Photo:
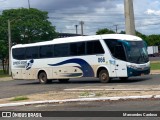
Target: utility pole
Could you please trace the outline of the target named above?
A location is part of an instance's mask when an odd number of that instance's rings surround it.
[[[80,21],[81,29],[81,35],[83,36],[84,35],[83,32],[83,28],[84,22],[82,21]]]
[[[9,69],[8,72],[10,76],[11,74],[11,48],[12,44],[11,35],[11,23],[15,21],[16,20],[20,20],[18,19],[14,19],[10,21],[8,18],[8,48],[9,54],[8,54],[9,56],[8,65],[9,63],[8,67],[9,65]]]
[[[28,0],[28,6],[30,10],[30,0]]]
[[[10,76],[11,74],[11,24],[10,26],[11,22],[12,21],[8,20],[8,43],[9,57],[9,63],[8,61],[9,67],[9,72],[8,70]]]
[[[118,25],[114,25],[116,28],[116,33],[118,33]]]
[[[76,29],[76,34],[78,34],[78,25],[75,25]]]
[[[125,18],[126,30],[126,34],[135,35],[135,22],[134,15],[133,4],[133,0],[124,0]]]

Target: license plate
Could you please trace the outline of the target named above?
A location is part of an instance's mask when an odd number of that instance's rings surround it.
[[[141,76],[142,76],[146,75],[142,73]]]

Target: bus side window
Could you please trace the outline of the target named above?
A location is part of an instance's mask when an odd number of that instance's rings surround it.
[[[100,42],[101,41],[91,41],[87,42],[87,53],[88,55],[97,54],[104,54],[104,51],[102,46]]]
[[[23,60],[25,57],[25,48],[15,48],[12,50],[12,54],[14,59]]]
[[[28,59],[37,59],[38,57],[38,47],[27,47],[26,49],[25,58]]]
[[[70,43],[70,55],[72,56],[76,56],[85,55],[85,42],[79,42],[77,43]]]
[[[77,55],[77,47],[76,43],[71,43],[70,46],[70,55],[72,56]]]
[[[125,48],[124,48],[122,43],[115,39],[106,39],[105,42],[107,45],[113,57],[117,58],[118,59],[126,61],[125,49],[124,51]]]
[[[40,49],[40,58],[49,58],[53,57],[53,45],[44,45],[46,46],[41,46]]]
[[[58,44],[54,45],[54,57],[65,57],[69,55],[69,44]]]
[[[121,60],[127,61],[126,60],[125,52],[123,46],[123,45],[116,45],[115,48],[115,57]]]

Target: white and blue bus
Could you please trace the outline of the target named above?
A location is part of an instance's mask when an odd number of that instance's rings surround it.
[[[109,34],[107,35],[81,36],[76,37],[60,38],[49,41],[42,42],[29,44],[19,44],[12,47],[11,52],[11,67],[12,75],[13,79],[39,79],[39,82],[43,84],[49,83],[53,80],[58,80],[61,82],[67,82],[70,78],[91,77],[95,77],[99,78],[102,83],[107,83],[110,79],[119,77],[121,80],[125,80],[133,76],[137,76],[146,75],[150,73],[150,64],[147,52],[147,46],[145,42],[141,38],[134,36],[130,35],[114,34]]]

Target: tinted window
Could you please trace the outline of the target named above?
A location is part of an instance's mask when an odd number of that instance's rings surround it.
[[[118,45],[118,41],[116,40],[105,40],[105,42],[107,45],[109,49],[113,56],[115,56],[115,46]]]
[[[13,58],[15,59],[22,60],[25,58],[25,48],[14,48],[16,49],[12,49]]]
[[[116,45],[115,50],[115,57],[121,60],[124,60],[125,62],[126,58],[124,48],[121,42],[120,44]]]
[[[116,58],[121,59],[119,60],[124,60],[125,61],[126,60],[125,51],[123,44],[119,41],[114,39],[112,40],[113,39],[109,40],[105,40],[105,42],[107,45],[113,57],[114,56]]]
[[[87,54],[104,54],[104,51],[102,46],[100,42],[101,41],[91,41],[87,42]]]
[[[51,45],[47,45],[45,46],[41,46],[40,49],[40,58],[48,58],[53,57],[53,46]]]
[[[38,57],[38,47],[27,47],[26,49],[25,58],[28,59],[37,59]]]
[[[70,55],[75,55],[76,56],[81,55],[85,55],[85,42],[80,42],[78,43],[71,43],[70,46]]]
[[[54,45],[54,56],[57,57],[64,57],[69,55],[69,44],[56,44],[58,45]]]
[[[77,55],[77,48],[76,43],[71,43],[70,46],[70,55]]]

